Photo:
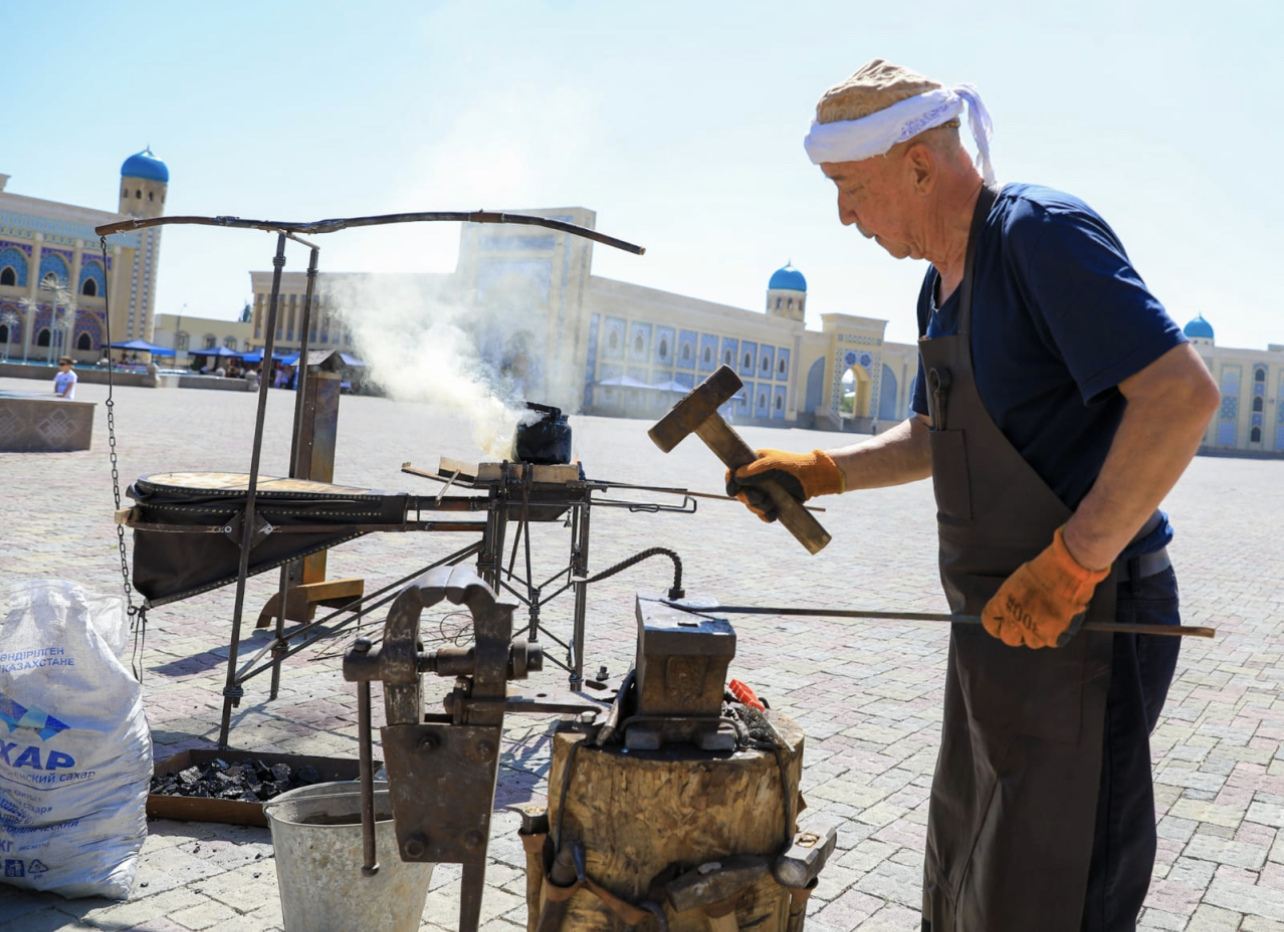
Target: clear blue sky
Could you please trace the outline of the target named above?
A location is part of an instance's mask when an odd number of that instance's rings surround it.
[[[1220,344],[1257,347],[1284,340],[1274,287],[1284,203],[1278,160],[1284,151],[1284,4],[1277,1],[1028,3],[596,2],[360,2],[10,2],[0,3],[8,92],[0,126],[0,167],[17,193],[114,210],[119,163],[148,143],[172,170],[168,212],[307,219],[398,211],[581,205],[598,211],[598,228],[647,246],[644,258],[596,247],[595,273],[757,310],[770,272],[791,258],[810,281],[809,315],[842,312],[889,319],[889,338],[910,341],[920,264],[896,261],[837,222],[831,189],[800,148],[818,94],[872,57],[885,57],[948,83],[971,82],[981,90],[995,121],[993,156],[1000,180],[1046,183],[1082,196],[1115,226],[1144,278],[1182,324],[1200,311],[1215,325]],[[232,318],[249,293],[248,270],[270,268],[271,237],[260,233],[168,227],[164,235],[157,310]],[[454,266],[458,228],[444,225],[339,233],[323,239],[323,270],[448,271]],[[297,251],[286,268],[300,269],[306,257]]]

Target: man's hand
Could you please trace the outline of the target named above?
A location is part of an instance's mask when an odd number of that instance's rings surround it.
[[[986,631],[1008,645],[1035,648],[1064,646],[1078,630],[1096,586],[1110,574],[1110,569],[1093,570],[1080,566],[1065,546],[1062,530],[1058,527],[1051,545],[1035,558],[1019,567],[1004,583],[982,611],[982,618]]]
[[[756,450],[758,459],[736,471],[734,475],[728,469],[726,477],[727,494],[737,498],[764,521],[775,521],[778,516],[775,505],[761,486],[763,482],[774,481],[801,502],[819,495],[838,494],[845,491],[844,474],[825,451],[815,450],[808,454],[797,454],[769,449]]]

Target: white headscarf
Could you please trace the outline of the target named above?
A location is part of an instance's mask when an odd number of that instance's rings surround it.
[[[976,89],[969,84],[961,84],[952,89],[940,88],[921,93],[857,120],[832,122],[823,124],[814,121],[803,143],[813,164],[863,160],[884,154],[896,145],[957,117],[967,104],[969,124],[978,149],[977,162],[986,184],[994,184],[995,177],[990,159],[989,144],[992,133],[991,119]]]

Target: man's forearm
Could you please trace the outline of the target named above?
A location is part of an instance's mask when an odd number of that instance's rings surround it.
[[[1098,479],[1064,528],[1064,542],[1071,555],[1085,568],[1100,570],[1111,565],[1179,479],[1196,452],[1219,398],[1216,386],[1196,354],[1187,344],[1175,348],[1141,373],[1119,386],[1129,401]]]
[[[877,488],[902,484],[930,477],[932,472],[927,422],[915,415],[865,442],[839,449],[827,451],[844,474],[846,490]]]

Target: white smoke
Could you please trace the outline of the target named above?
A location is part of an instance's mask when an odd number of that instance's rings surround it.
[[[521,362],[543,349],[532,346],[514,363],[510,352],[485,352],[488,338],[493,345],[495,334],[515,334],[509,303],[493,299],[485,304],[463,302],[434,281],[435,276],[378,274],[345,276],[327,284],[327,292],[351,335],[356,350],[368,366],[367,376],[395,400],[430,403],[459,415],[470,423],[476,445],[489,459],[511,459],[513,435],[518,424],[536,419],[524,405],[527,370]]]

